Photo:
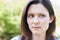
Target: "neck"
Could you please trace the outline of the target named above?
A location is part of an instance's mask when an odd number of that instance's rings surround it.
[[[33,34],[32,36],[32,40],[45,40],[46,37],[46,33],[42,33],[40,34]]]

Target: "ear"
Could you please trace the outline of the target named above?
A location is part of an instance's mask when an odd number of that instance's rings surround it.
[[[50,16],[50,22],[48,23],[52,23],[54,19],[54,16]]]

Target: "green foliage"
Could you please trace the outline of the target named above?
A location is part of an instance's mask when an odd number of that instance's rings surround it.
[[[16,5],[12,5],[11,2],[9,4],[2,2],[0,2],[0,39],[3,40],[9,40],[10,38],[19,34],[21,34],[20,27],[20,14],[21,10],[19,4],[18,6]]]

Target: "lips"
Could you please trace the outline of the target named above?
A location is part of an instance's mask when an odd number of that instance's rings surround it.
[[[34,28],[42,28],[40,27],[31,27]]]
[[[41,29],[41,27],[32,27],[32,29],[37,30]]]

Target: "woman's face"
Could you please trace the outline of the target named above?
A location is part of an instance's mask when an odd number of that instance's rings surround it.
[[[37,34],[46,33],[46,32],[49,27],[49,23],[51,22],[48,10],[41,4],[34,4],[30,6],[28,12],[27,17],[27,21],[29,28],[33,34]]]

